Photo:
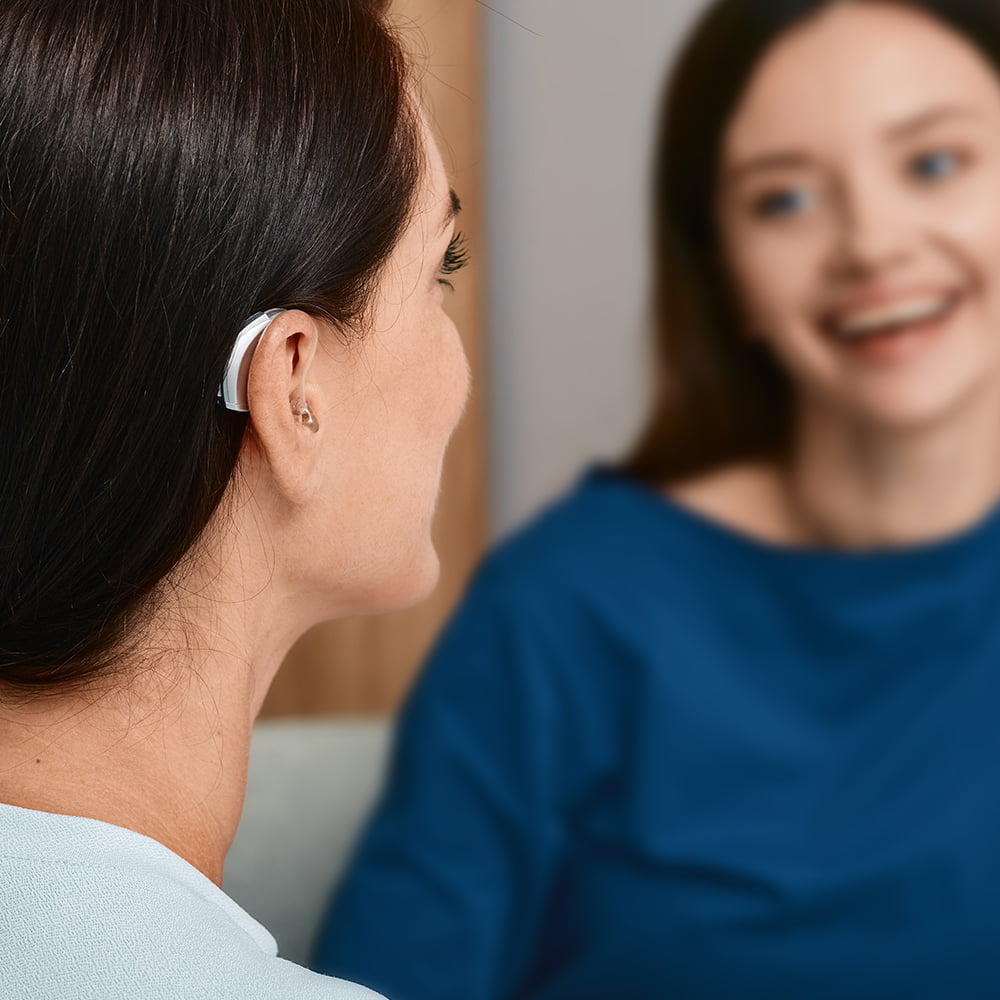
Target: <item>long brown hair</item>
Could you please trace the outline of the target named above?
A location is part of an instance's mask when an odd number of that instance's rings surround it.
[[[763,346],[740,334],[742,323],[732,285],[724,270],[714,215],[715,187],[723,134],[754,69],[781,36],[838,0],[719,0],[708,9],[692,32],[669,78],[661,107],[654,167],[654,312],[655,360],[660,379],[652,414],[624,467],[628,473],[651,483],[662,483],[694,475],[733,461],[780,457],[788,451],[793,427],[793,393],[789,378]],[[927,13],[966,37],[1000,71],[1000,4],[995,0],[848,0],[852,2],[896,3]]]

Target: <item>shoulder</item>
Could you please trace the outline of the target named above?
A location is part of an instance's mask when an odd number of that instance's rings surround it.
[[[648,531],[643,518],[655,521],[661,502],[652,491],[619,475],[596,470],[496,546],[483,559],[459,603],[435,643],[408,704],[407,718],[460,706],[467,717],[490,714],[492,727],[502,705],[516,705],[519,713],[534,711],[551,719],[562,714],[566,707],[565,686],[585,670],[593,677],[597,664],[615,659],[608,647],[635,630],[635,610],[663,589],[650,584],[645,565]]]
[[[267,982],[258,994],[244,995],[242,1000],[275,1000],[384,1000],[383,996],[357,984],[320,974],[284,960],[276,958],[271,960],[271,967]]]
[[[509,685],[513,673],[521,672],[525,686],[537,691],[553,678],[575,677],[581,670],[594,671],[598,662],[610,664],[608,677],[616,676],[631,650],[663,647],[665,632],[675,636],[690,629],[703,611],[714,603],[720,583],[730,584],[732,571],[717,540],[696,527],[663,492],[615,471],[598,469],[495,547],[486,556],[433,649],[420,691],[473,687],[496,675]]]
[[[585,586],[592,580],[605,581],[627,568],[634,572],[654,537],[662,538],[669,526],[664,523],[665,501],[655,490],[610,468],[591,469],[576,486],[553,501],[493,547],[483,561],[475,578],[475,589],[497,595],[529,595],[533,599],[552,593],[552,587]]]
[[[795,540],[794,519],[790,517],[786,486],[780,471],[774,464],[758,463],[736,463],[718,468],[693,478],[668,484],[663,487],[664,496],[699,516],[721,527],[756,540],[782,544]]]
[[[6,913],[0,924],[5,932],[0,936],[16,948],[16,956],[0,945],[0,958],[12,996],[63,996],[68,986],[79,1000],[140,1000],[170,996],[198,1000],[378,1000],[378,995],[358,985],[320,975],[267,953],[238,927],[225,927],[225,920],[195,899],[181,900],[174,887],[166,883],[143,890],[138,885],[111,881],[103,905],[93,905],[95,896],[80,884],[85,869],[79,868],[67,879],[62,872],[53,880],[51,869],[30,872],[32,904]],[[45,904],[46,882],[62,900],[59,914]]]
[[[726,466],[689,480],[659,486],[645,484],[607,467],[592,470],[580,483],[500,543],[488,554],[475,578],[472,593],[509,602],[546,606],[561,598],[585,596],[600,603],[635,599],[631,591],[648,589],[663,594],[692,583],[693,566],[712,578],[717,563],[726,556],[733,535],[777,543],[788,541],[791,531],[783,478],[776,466],[750,463]]]
[[[4,834],[0,865],[4,904],[0,911],[0,965],[4,970],[5,997],[69,997],[85,1000],[142,1000],[169,996],[203,1000],[375,1000],[377,995],[356,985],[317,974],[278,958],[273,937],[199,872],[159,844],[133,832],[96,821],[8,808],[0,810],[0,829]]]

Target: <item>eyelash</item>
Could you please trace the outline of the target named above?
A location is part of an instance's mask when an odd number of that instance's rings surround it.
[[[454,284],[447,278],[467,265],[469,261],[469,253],[464,234],[458,232],[453,237],[444,255],[440,269],[439,284],[451,290],[455,289]]]

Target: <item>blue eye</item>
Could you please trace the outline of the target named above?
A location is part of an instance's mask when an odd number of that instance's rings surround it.
[[[917,156],[910,164],[911,172],[920,180],[937,180],[951,175],[957,171],[961,165],[960,159],[955,153],[944,151],[937,151]]]
[[[803,189],[784,189],[767,193],[756,200],[753,205],[753,214],[759,217],[766,218],[794,215],[805,211],[812,205],[813,199],[810,193]]]

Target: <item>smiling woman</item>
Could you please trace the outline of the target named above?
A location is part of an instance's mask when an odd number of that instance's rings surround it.
[[[944,408],[960,389],[995,370],[989,329],[998,321],[993,275],[1000,234],[990,206],[999,168],[996,15],[989,3],[824,3],[803,1],[787,4],[719,3],[712,7],[679,62],[664,105],[656,175],[658,348],[663,384],[652,418],[628,465],[633,474],[647,481],[677,483],[742,463],[748,489],[762,485],[745,464],[787,459],[815,409],[840,413],[849,424],[867,412],[883,430]],[[844,541],[917,539],[923,531],[906,529],[907,513],[898,509],[873,531],[846,530]],[[990,489],[949,513],[945,502],[938,534],[961,526],[990,505]],[[958,338],[928,336],[954,319]],[[803,537],[803,531],[786,524],[764,533]],[[970,451],[989,446],[960,434]],[[993,424],[990,413],[980,414],[984,431]],[[727,515],[740,519],[733,502]]]
[[[721,165],[720,223],[726,256],[750,333],[764,341],[799,386],[800,421],[842,416],[888,428],[939,418],[983,389],[991,396],[1000,376],[1000,283],[995,276],[1000,255],[1000,219],[985,209],[1000,186],[1000,94],[994,70],[959,36],[946,34],[918,11],[873,6],[864,9],[834,8],[778,45],[750,82],[727,131]],[[904,31],[907,45],[884,45],[878,58],[856,59],[861,46],[894,36]]]
[[[421,678],[402,718],[391,781],[335,903],[321,950],[322,967],[401,995],[468,1000],[718,1000],[722,998],[977,998],[1000,996],[994,929],[1000,924],[1000,806],[995,775],[1000,745],[1000,6],[990,0],[718,0],[683,49],[664,101],[656,174],[657,322],[661,390],[647,433],[622,469],[595,469],[575,491],[488,559]]]

